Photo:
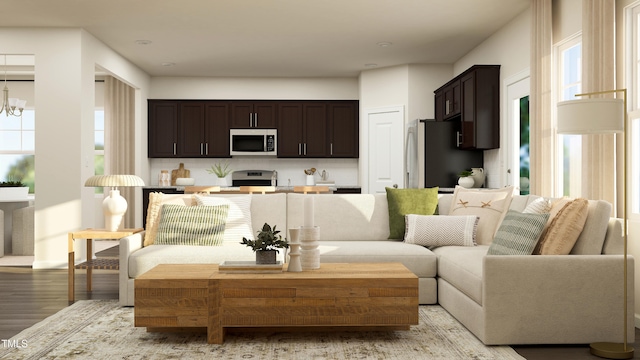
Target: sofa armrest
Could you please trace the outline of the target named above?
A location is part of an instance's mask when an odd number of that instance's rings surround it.
[[[529,334],[544,332],[550,338],[561,338],[570,344],[574,338],[579,339],[580,327],[595,329],[603,334],[603,338],[617,338],[619,342],[622,337],[624,288],[623,283],[623,255],[535,255],[533,256],[485,256],[483,271],[483,306],[485,313],[486,327],[492,327],[490,333],[505,337],[523,326],[527,326]],[[634,338],[634,258],[629,256],[627,262],[627,302],[628,340],[632,342]],[[527,339],[510,339],[515,343],[521,343]],[[491,343],[492,339],[487,339],[486,343]]]
[[[144,239],[145,231],[143,231],[120,239],[119,244],[119,293],[120,303],[123,305],[127,304],[134,305],[127,300],[131,298],[129,295],[130,290],[128,285],[129,281],[128,261],[130,254],[142,248]]]

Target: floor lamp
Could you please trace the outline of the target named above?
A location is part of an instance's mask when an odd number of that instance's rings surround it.
[[[121,196],[117,187],[133,187],[144,186],[144,181],[139,177],[135,175],[96,175],[89,178],[85,183],[85,187],[111,187],[110,194],[103,200],[103,210],[105,218],[105,228],[109,231],[114,232],[118,230],[128,206],[125,198]]]
[[[590,344],[590,352],[594,355],[601,357],[615,359],[631,359],[634,354],[634,348],[627,345],[628,324],[627,293],[628,289],[627,278],[627,243],[628,239],[627,218],[627,161],[628,157],[627,140],[627,89],[622,89],[579,94],[575,97],[589,97],[589,98],[559,102],[557,109],[557,133],[562,134],[594,134],[621,133],[623,137],[624,158],[623,167],[623,196],[622,200],[623,220],[624,258],[623,274],[624,298],[623,308],[624,318],[624,339],[623,343],[598,342]],[[590,96],[617,93],[623,92],[623,98],[590,98]]]

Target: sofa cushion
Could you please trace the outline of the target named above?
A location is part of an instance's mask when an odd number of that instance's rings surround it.
[[[429,277],[435,278],[437,271],[436,256],[427,248],[417,245],[390,240],[376,241],[352,241],[338,240],[336,241],[321,241],[319,246],[321,263],[377,262],[400,262],[416,275],[421,278]]]
[[[314,225],[320,227],[320,240],[346,240],[350,241],[373,240],[388,240],[389,234],[389,218],[386,193],[372,194],[306,194],[288,193],[286,205],[287,217],[287,227],[292,228],[302,226],[304,222],[304,199],[312,196],[315,216]],[[252,214],[256,198],[252,205]],[[253,220],[255,226],[256,217],[254,215]]]
[[[438,258],[438,276],[468,296],[474,301],[482,306],[482,291],[483,261],[489,247],[488,245],[479,245],[474,247],[469,247],[449,246],[436,248],[432,251]]]
[[[412,188],[408,189],[397,189],[387,187],[386,190],[388,204],[389,218],[389,226],[390,230],[389,239],[403,239],[405,232],[405,215],[409,214],[426,215],[434,215],[438,202],[438,187],[434,188],[416,189]]]
[[[230,207],[225,226],[224,237],[224,242],[240,242],[243,238],[254,239],[256,234],[253,231],[251,219],[251,203],[252,195],[226,195],[222,194],[208,195],[203,195],[195,194],[196,203],[200,206],[213,206],[226,204]]]
[[[489,245],[492,241],[496,231],[510,206],[513,192],[513,187],[509,187],[493,190],[467,189],[456,185],[449,215],[475,215],[479,217],[476,240],[478,244]]]
[[[598,255],[602,254],[608,225],[611,218],[612,205],[609,202],[601,200],[589,200],[587,219],[581,233],[571,251],[571,254],[584,255]]]
[[[532,254],[541,235],[549,216],[549,213],[537,214],[522,213],[510,210],[506,215],[497,231],[493,241],[490,246],[488,251],[488,255],[530,255]]]
[[[571,251],[582,231],[588,214],[588,200],[581,198],[566,203],[548,225],[544,231],[535,249],[534,254],[549,255],[568,255]]]
[[[225,261],[255,261],[255,253],[249,248],[240,244],[225,243],[220,246],[191,246],[159,245],[155,244],[138,250],[132,253],[128,260],[128,274],[130,278],[136,278],[160,264],[219,264]]]
[[[222,242],[226,220],[229,208],[229,205],[207,206],[199,206],[199,207],[165,204],[162,207],[155,244],[172,245],[184,245],[217,246]]]
[[[446,215],[430,216],[408,214],[405,218],[406,228],[404,240],[406,243],[424,246],[431,248],[441,246],[476,246],[476,233],[478,217],[473,215],[465,216],[450,216]]]

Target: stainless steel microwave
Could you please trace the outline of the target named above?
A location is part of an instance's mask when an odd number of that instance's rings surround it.
[[[277,129],[230,129],[230,155],[233,156],[247,155],[260,156],[277,156]]]

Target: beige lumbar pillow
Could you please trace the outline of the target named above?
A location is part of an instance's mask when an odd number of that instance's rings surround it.
[[[588,215],[588,200],[583,198],[579,198],[572,201],[564,199],[558,203],[558,207],[552,206],[551,219],[539,240],[533,254],[548,255],[568,255],[571,251],[583,229]],[[559,205],[561,207],[558,211]]]

